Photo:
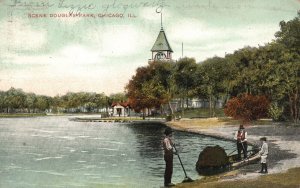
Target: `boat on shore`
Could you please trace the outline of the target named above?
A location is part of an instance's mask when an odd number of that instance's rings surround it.
[[[260,154],[259,156],[258,151],[257,149],[253,149],[248,152],[248,158],[241,160],[237,160],[238,156],[238,154],[228,156],[230,163],[230,170],[234,170],[244,166],[249,165],[255,163],[260,159]]]

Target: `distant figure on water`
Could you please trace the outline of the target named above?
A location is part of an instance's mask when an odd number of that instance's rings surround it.
[[[172,136],[172,132],[173,132],[171,128],[169,127],[167,127],[164,132],[165,136],[163,140],[164,158],[166,164],[164,178],[164,186],[171,187],[169,186],[174,186],[173,182],[172,184],[171,182],[173,170],[173,153],[174,155],[173,148],[173,143],[171,138]]]
[[[267,163],[268,149],[268,145],[266,141],[267,141],[266,137],[262,137],[263,138],[260,138],[261,143],[262,141],[261,151],[260,149],[259,154],[261,157],[261,171],[258,172],[260,173],[268,173],[267,167]]]
[[[240,125],[238,131],[236,131],[234,139],[237,141],[238,158],[238,160],[241,160],[241,151],[243,151],[244,159],[244,161],[247,157],[247,131],[246,133],[245,129],[243,125]]]

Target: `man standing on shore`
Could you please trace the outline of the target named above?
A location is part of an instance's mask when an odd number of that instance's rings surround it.
[[[244,159],[244,161],[247,157],[247,132],[245,130],[243,125],[240,125],[239,129],[240,130],[236,131],[234,139],[237,141],[238,158],[238,160],[241,160],[241,151],[243,151]]]
[[[258,173],[268,173],[267,167],[267,163],[268,149],[268,145],[266,141],[267,141],[266,137],[263,137],[259,139],[262,141],[261,151],[260,149],[259,154],[261,157],[261,171]]]
[[[165,130],[164,135],[165,133],[165,137],[163,141],[164,157],[164,159],[166,163],[166,165],[164,177],[164,185],[168,187],[173,186],[175,185],[171,183],[171,182],[173,170],[173,143],[171,139],[172,133],[173,132],[171,128],[169,127],[168,126]]]

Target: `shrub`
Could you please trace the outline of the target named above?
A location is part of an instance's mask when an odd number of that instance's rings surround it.
[[[269,116],[274,120],[272,121],[280,121],[284,119],[283,116],[283,107],[280,108],[277,104],[278,103],[272,103],[270,106],[269,110],[268,111]]]
[[[260,95],[255,96],[250,94],[243,94],[239,96],[232,98],[227,102],[225,107],[224,110],[225,115],[233,117],[234,119],[238,119],[247,122],[259,119],[260,118],[267,117],[269,105],[270,103],[266,96],[258,96]]]

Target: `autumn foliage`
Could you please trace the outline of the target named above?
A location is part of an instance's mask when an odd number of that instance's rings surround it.
[[[268,111],[268,110],[270,103],[266,96],[253,95],[249,94],[243,94],[239,96],[232,98],[227,102],[225,107],[224,110],[225,115],[233,117],[235,119],[241,120],[245,122],[249,122],[260,118],[267,117]]]
[[[172,64],[165,62],[151,62],[147,66],[138,68],[135,75],[134,75],[125,88],[128,98],[130,104],[133,109],[138,112],[144,109],[149,108],[149,109],[154,108],[158,109],[162,104],[166,104],[171,98],[169,90],[170,86],[169,86],[171,71]]]

